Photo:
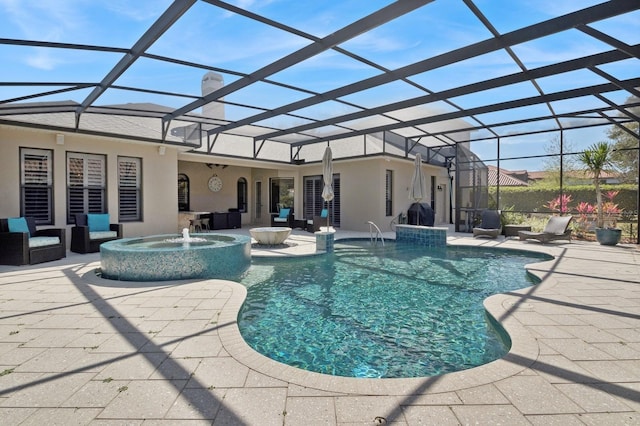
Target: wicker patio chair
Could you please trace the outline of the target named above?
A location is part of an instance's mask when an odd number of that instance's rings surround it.
[[[31,217],[0,219],[0,264],[11,265],[18,265],[35,264],[60,259],[66,257],[66,229],[62,228],[36,229],[35,218]]]
[[[75,214],[75,220],[76,224],[72,229],[71,251],[82,254],[99,252],[101,243],[117,239],[121,239],[123,235],[123,224],[109,223],[109,214]]]
[[[550,241],[564,239],[571,241],[571,236],[572,230],[568,228],[573,216],[567,215],[569,216],[551,216],[544,229],[542,232],[524,231],[519,231],[518,234],[521,241],[532,239],[545,243]]]

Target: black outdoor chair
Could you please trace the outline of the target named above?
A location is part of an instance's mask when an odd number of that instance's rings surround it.
[[[481,222],[479,226],[473,228],[473,238],[481,236],[492,238],[497,238],[502,231],[501,216],[500,210],[484,210],[481,214]]]
[[[294,218],[293,209],[289,208],[281,208],[278,214],[272,214],[271,219],[271,227],[277,227],[279,226],[284,227],[289,227],[294,228]]]
[[[101,243],[123,238],[123,228],[122,224],[110,223],[109,214],[75,214],[75,225],[72,229],[71,251],[82,254],[99,252]]]
[[[22,218],[0,219],[0,264],[9,265],[20,265],[35,264],[60,259],[66,257],[66,229],[62,228],[36,229],[35,218],[31,217],[20,217]]]

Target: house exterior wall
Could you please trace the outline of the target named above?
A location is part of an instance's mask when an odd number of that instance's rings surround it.
[[[64,133],[64,144],[60,145],[56,141],[56,132],[5,126],[0,127],[0,217],[14,217],[20,215],[20,147],[28,148],[49,149],[53,151],[53,208],[54,228],[66,227],[69,243],[72,224],[67,224],[66,215],[66,152],[73,152],[106,155],[107,207],[113,222],[118,221],[117,157],[122,156],[138,157],[142,159],[142,222],[124,222],[124,236],[129,237],[176,232],[177,200],[177,150],[167,145],[164,155],[160,155],[157,145],[147,144],[115,139]]]
[[[340,174],[341,206],[341,229],[357,231],[369,231],[368,221],[372,221],[383,231],[391,231],[391,221],[402,212],[406,213],[413,201],[409,199],[409,190],[414,168],[413,160],[377,156],[369,158],[342,160],[333,160],[333,173]],[[436,176],[436,185],[443,186],[443,191],[436,191],[436,222],[445,223],[448,219],[448,199],[444,195],[448,186],[448,179],[446,175],[446,169],[428,165],[423,165],[423,170],[429,192],[431,187],[431,176]],[[296,182],[296,186],[300,191],[296,190],[296,211],[302,211],[302,181],[304,176],[322,175],[321,164],[307,166],[302,166],[299,171],[299,178]],[[385,202],[386,170],[393,170],[393,216],[385,216]],[[431,202],[429,193],[423,202]]]
[[[226,212],[231,208],[238,208],[237,191],[237,184],[240,177],[247,181],[248,211],[241,214],[242,225],[251,223],[251,209],[253,192],[252,183],[252,169],[248,167],[231,166],[225,167],[211,163],[185,161],[179,160],[176,178],[178,173],[183,173],[189,178],[190,186],[190,207],[191,211]],[[208,189],[208,179],[216,174],[223,182],[222,190],[214,193]]]
[[[123,222],[125,237],[172,233],[178,232],[177,175],[182,172],[190,178],[190,210],[195,211],[226,211],[230,208],[237,208],[237,180],[243,178],[247,179],[248,201],[247,212],[241,215],[243,226],[262,226],[270,224],[269,199],[269,183],[271,177],[290,177],[294,179],[295,189],[294,209],[297,219],[303,219],[303,177],[323,174],[320,163],[296,166],[271,164],[262,164],[256,167],[247,162],[220,167],[214,163],[224,164],[225,159],[210,157],[193,161],[179,153],[175,147],[167,146],[161,156],[157,145],[126,140],[64,133],[64,145],[56,144],[56,132],[0,125],[0,217],[14,217],[20,215],[20,147],[48,149],[53,151],[54,198],[54,227],[67,227],[67,237],[70,238],[72,224],[66,224],[66,152],[75,152],[107,155],[107,205],[113,221],[117,221],[118,209],[117,162],[118,155],[142,158],[142,180],[143,220],[138,222]],[[408,197],[414,165],[413,160],[383,156],[343,160],[334,158],[333,169],[341,177],[341,229],[357,231],[369,231],[368,221],[374,221],[383,232],[390,230],[392,218],[406,212],[412,202]],[[448,222],[448,180],[445,169],[423,164],[427,187],[431,187],[431,176],[436,176],[436,185],[443,186],[443,191],[436,191],[436,224]],[[393,216],[385,216],[385,170],[393,170]],[[222,190],[215,193],[208,190],[207,181],[214,173],[224,181]],[[261,218],[256,218],[255,184],[262,181]],[[428,194],[424,202],[431,201]]]

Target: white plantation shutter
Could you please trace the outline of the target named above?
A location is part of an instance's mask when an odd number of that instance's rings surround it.
[[[118,157],[118,177],[119,211],[119,221],[128,221],[141,220],[141,203],[140,199],[141,191],[141,159],[128,157]]]
[[[322,175],[310,176],[304,177],[304,218],[312,218],[316,215],[320,215],[322,208],[323,200],[321,196],[322,192]]]
[[[52,152],[49,150],[29,149],[25,148],[20,150],[21,160],[21,215],[35,217],[37,224],[52,224],[52,194],[53,190],[52,185]]]
[[[106,212],[106,202],[105,198],[106,184],[106,159],[104,155],[99,155],[76,153],[67,153],[67,202],[68,206],[67,210],[69,223],[74,223],[74,215],[78,213],[102,213]]]
[[[322,174],[315,176],[307,176],[303,178],[304,191],[303,195],[304,199],[303,205],[305,218],[312,218],[321,213],[322,209],[326,208],[326,203],[322,197],[322,193],[324,185]],[[333,179],[334,199],[329,202],[331,217],[330,219],[332,226],[340,227],[340,174],[334,174]]]

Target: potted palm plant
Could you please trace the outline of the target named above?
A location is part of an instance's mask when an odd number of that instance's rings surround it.
[[[611,166],[611,155],[612,151],[610,145],[606,142],[598,142],[587,149],[578,156],[578,160],[582,163],[592,176],[596,194],[596,212],[597,216],[596,221],[596,240],[603,245],[615,245],[620,241],[621,233],[621,229],[609,227],[609,222],[605,228],[602,195],[600,184],[600,179],[603,171]]]

